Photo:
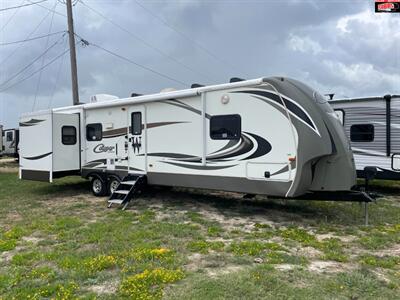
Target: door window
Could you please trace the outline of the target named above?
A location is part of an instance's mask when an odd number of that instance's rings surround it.
[[[392,169],[396,171],[400,171],[400,153],[396,154],[393,154],[392,159]]]
[[[344,110],[340,109],[336,109],[338,110],[334,110],[338,118],[342,125],[344,125],[345,119],[345,114]]]
[[[6,133],[6,141],[8,142],[12,142],[13,140],[13,133],[14,132],[10,131]]]
[[[131,122],[132,134],[135,135],[141,135],[142,133],[142,113],[140,112],[133,112],[131,115]]]
[[[62,144],[67,145],[75,145],[77,141],[77,135],[76,128],[73,126],[63,126],[62,129]]]

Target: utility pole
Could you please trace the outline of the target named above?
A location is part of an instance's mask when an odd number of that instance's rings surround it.
[[[66,0],[67,11],[68,25],[69,40],[70,54],[71,76],[72,87],[73,101],[73,105],[78,105],[79,103],[78,81],[77,70],[76,56],[75,43],[74,28],[73,24],[72,1],[73,0]]]

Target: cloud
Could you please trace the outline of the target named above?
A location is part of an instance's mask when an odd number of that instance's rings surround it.
[[[312,0],[268,1],[139,1],[147,10],[130,0],[96,1],[82,1],[125,29],[120,29],[78,2],[74,7],[75,30],[82,37],[130,60],[186,83],[181,85],[112,55],[93,46],[77,47],[80,95],[81,101],[87,101],[92,94],[105,93],[125,97],[133,93],[155,93],[167,87],[184,88],[195,82],[205,84],[225,83],[232,77],[254,78],[264,76],[289,76],[303,81],[323,93],[334,92],[339,95],[356,96],[378,95],[386,93],[400,93],[399,71],[400,53],[399,35],[400,19],[396,15],[374,13],[372,4],[367,1],[316,1]],[[67,54],[62,65],[60,60],[44,70],[36,97],[36,109],[46,109],[50,102],[52,107],[71,105],[69,58]],[[16,126],[19,115],[32,110],[39,74],[0,94],[0,122],[7,126]],[[38,6],[31,6],[20,10],[0,34],[0,43],[23,39],[38,26],[32,36],[46,34],[49,30],[51,13]],[[0,83],[6,80],[43,52],[46,39],[19,45],[0,47]],[[66,30],[66,18],[55,14],[51,32]],[[52,49],[45,57],[45,64],[64,50],[65,44],[61,43]],[[44,6],[51,7],[57,2],[56,11],[65,14],[65,6],[57,0],[49,0]],[[0,15],[0,29],[7,22],[13,12],[9,11]],[[41,66],[40,59],[21,77],[16,78],[14,83]],[[54,36],[49,39],[49,46],[59,37]],[[157,15],[174,27],[167,27]]]
[[[309,37],[302,37],[295,35],[291,34],[289,37],[288,44],[291,50],[300,52],[305,53],[310,53],[314,55],[316,55],[322,52],[323,50],[320,44]]]
[[[340,62],[324,61],[323,63],[332,74],[336,77],[336,81],[340,82],[343,84],[350,82],[352,89],[362,91],[365,93],[373,93],[377,91],[392,91],[399,88],[400,80],[400,74],[390,74],[376,69],[372,64],[364,63],[358,63],[347,65]]]

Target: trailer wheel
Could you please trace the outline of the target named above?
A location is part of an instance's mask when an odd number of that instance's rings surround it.
[[[101,196],[105,196],[107,192],[107,187],[105,182],[99,178],[97,177],[93,177],[93,178],[91,181],[92,189],[92,193],[96,196],[100,197]]]
[[[114,176],[110,176],[108,180],[108,193],[111,194],[114,192],[120,183],[120,179],[118,177]]]

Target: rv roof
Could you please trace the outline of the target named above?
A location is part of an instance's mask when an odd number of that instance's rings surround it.
[[[255,79],[231,83],[226,83],[217,85],[213,85],[195,88],[191,88],[182,90],[159,93],[126,98],[124,98],[97,103],[90,103],[73,106],[58,108],[54,109],[54,111],[60,111],[75,108],[93,109],[97,108],[106,107],[119,106],[133,103],[143,103],[164,100],[174,98],[180,98],[194,96],[206,92],[225,89],[242,87],[246,86],[257,85],[267,82],[267,78],[259,78]]]
[[[384,97],[382,96],[372,96],[368,97],[360,97],[352,98],[334,99],[328,101],[331,102],[333,103],[336,102],[352,102],[369,101],[384,100]],[[398,95],[393,95],[392,98],[400,98]]]

